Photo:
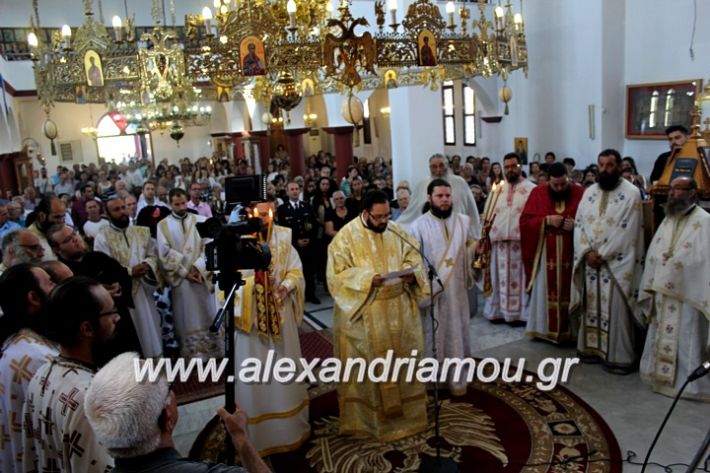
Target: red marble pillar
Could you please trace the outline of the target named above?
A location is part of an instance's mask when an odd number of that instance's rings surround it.
[[[232,157],[231,155],[231,160],[236,166],[236,163],[244,158],[244,151],[241,140],[242,133],[240,132],[230,133],[232,143],[234,144],[234,152]]]
[[[336,182],[340,182],[341,179],[346,176],[348,166],[353,165],[353,145],[352,145],[354,126],[340,126],[338,127],[331,127],[323,128],[323,130],[330,134],[334,135],[335,143],[336,171]]]
[[[288,151],[290,159],[290,175],[293,177],[301,175],[302,176],[305,170],[305,158],[304,135],[310,131],[310,128],[300,128],[296,129],[285,129],[283,133],[287,136],[288,142]]]

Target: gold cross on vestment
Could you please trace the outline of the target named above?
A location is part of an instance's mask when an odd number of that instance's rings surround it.
[[[447,267],[451,267],[454,266],[455,263],[453,259],[451,258],[447,258],[444,262]]]

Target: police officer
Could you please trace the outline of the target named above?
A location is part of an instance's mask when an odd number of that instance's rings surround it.
[[[303,267],[303,271],[306,284],[306,290],[305,297],[306,301],[316,304],[322,303],[315,295],[315,254],[313,246],[315,242],[314,235],[315,223],[313,211],[309,203],[299,200],[300,186],[296,181],[290,181],[287,186],[287,194],[288,200],[277,209],[278,224],[292,229],[292,244],[298,251]]]

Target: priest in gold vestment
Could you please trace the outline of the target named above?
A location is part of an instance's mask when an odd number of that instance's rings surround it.
[[[339,231],[328,247],[327,282],[334,301],[334,341],[335,355],[345,367],[348,359],[362,358],[369,364],[374,358],[386,356],[388,350],[393,350],[393,357],[421,357],[423,349],[423,332],[417,303],[419,299],[426,296],[427,284],[420,256],[415,248],[417,243],[394,223],[388,223],[389,203],[387,195],[380,191],[372,191],[365,196],[363,212]],[[425,385],[417,382],[405,382],[403,369],[396,382],[374,383],[366,379],[358,383],[354,374],[349,381],[339,383],[338,390],[341,434],[370,435],[382,442],[392,441],[423,431],[427,425]],[[410,269],[414,271],[397,278],[389,278],[387,273]]]

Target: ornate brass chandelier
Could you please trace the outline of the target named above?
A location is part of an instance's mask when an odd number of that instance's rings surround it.
[[[113,18],[113,36],[102,23],[93,18],[92,0],[83,0],[86,19],[74,32],[67,25],[49,43],[38,38],[39,18],[37,0],[33,0],[34,15],[28,40],[32,50],[38,94],[48,113],[54,102],[80,102],[107,103],[110,109],[124,113],[129,121],[141,121],[148,129],[200,123],[209,117],[210,110],[199,102],[211,100],[227,101],[249,89],[248,95],[287,112],[297,106],[303,96],[329,92],[351,93],[355,90],[419,84],[434,88],[446,80],[504,75],[520,70],[527,74],[528,56],[522,12],[515,14],[510,3],[494,7],[490,21],[486,14],[489,4],[479,0],[477,18],[473,19],[467,4],[458,6],[458,24],[455,17],[457,6],[452,0],[446,4],[446,20],[433,0],[416,0],[409,5],[401,23],[397,21],[397,0],[377,0],[374,4],[375,30],[367,30],[368,22],[364,17],[352,17],[349,0],[341,0],[334,12],[330,0],[218,0],[198,13],[186,15],[183,40],[159,23],[162,12],[159,0],[153,0],[152,15],[156,25],[137,42],[132,19]]]

